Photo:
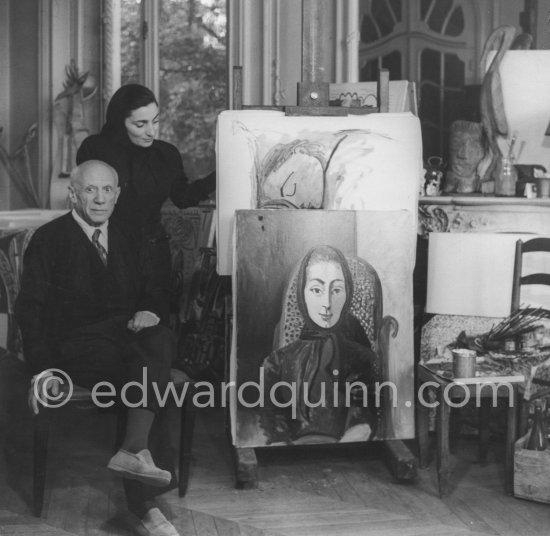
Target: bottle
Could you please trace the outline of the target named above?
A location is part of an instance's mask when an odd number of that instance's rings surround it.
[[[502,157],[500,164],[500,169],[497,169],[495,184],[495,195],[500,196],[516,196],[517,171],[513,163],[513,159],[509,157]]]
[[[537,400],[535,403],[535,409],[534,420],[526,447],[525,449],[541,451],[547,449],[547,437],[544,420],[541,401]]]

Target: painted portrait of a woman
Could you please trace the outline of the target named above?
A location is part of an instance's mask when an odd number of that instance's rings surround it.
[[[299,337],[294,341],[274,351],[263,360],[265,404],[260,416],[260,423],[269,444],[301,444],[369,440],[376,434],[377,414],[372,395],[376,382],[381,381],[379,360],[363,327],[350,310],[354,289],[352,274],[345,257],[336,247],[324,245],[312,248],[302,259],[296,279],[296,294],[297,304],[304,321]],[[279,381],[294,387],[285,389]]]

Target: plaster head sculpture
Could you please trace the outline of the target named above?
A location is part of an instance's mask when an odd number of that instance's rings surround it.
[[[444,192],[470,193],[476,191],[479,184],[479,180],[478,167],[485,154],[485,143],[483,137],[483,129],[481,124],[473,122],[460,120],[452,123],[450,131],[450,165],[445,184]]]

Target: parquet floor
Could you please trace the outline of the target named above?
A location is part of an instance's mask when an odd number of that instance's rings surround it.
[[[187,496],[181,500],[174,489],[159,498],[161,507],[184,536],[322,536],[391,535],[418,536],[545,535],[550,533],[550,506],[508,497],[503,490],[502,450],[497,442],[492,442],[489,463],[483,467],[475,463],[475,440],[461,440],[455,458],[452,493],[441,501],[437,495],[435,463],[420,471],[415,484],[396,484],[383,461],[381,451],[377,446],[304,449],[262,449],[258,451],[260,484],[256,490],[235,490],[231,452],[225,437],[223,409],[199,409],[196,427],[191,478]],[[46,497],[42,519],[33,518],[30,509],[30,444],[25,417],[7,419],[12,424],[3,426],[4,455],[0,467],[0,535],[80,535],[85,536],[130,535],[123,522],[124,498],[120,481],[105,468],[113,445],[114,423],[109,416],[92,414],[85,419],[64,419],[54,426]]]

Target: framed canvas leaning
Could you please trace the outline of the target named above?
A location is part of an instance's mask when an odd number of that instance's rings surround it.
[[[234,286],[233,344],[230,365],[230,379],[235,382],[231,407],[233,443],[239,447],[340,442],[412,438],[414,434],[412,274],[415,244],[410,231],[414,219],[409,211],[315,211],[283,210],[239,210],[236,215],[236,244]]]

